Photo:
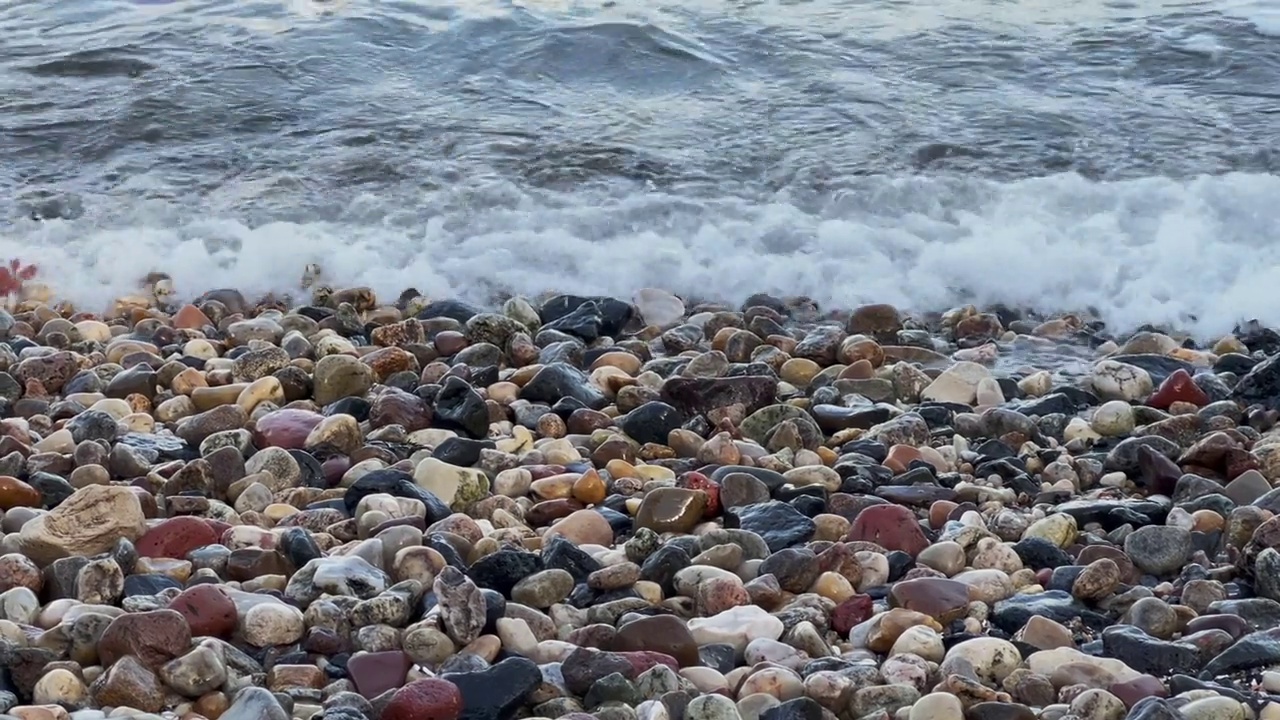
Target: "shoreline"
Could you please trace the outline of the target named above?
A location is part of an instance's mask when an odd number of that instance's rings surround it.
[[[1150,330],[1114,337],[1078,314],[1041,318],[969,306],[914,318],[887,304],[827,311],[803,299],[755,295],[743,306],[694,305],[658,289],[631,298],[510,298],[495,313],[458,301],[324,286],[319,266],[307,267],[296,299],[254,303],[228,288],[182,304],[169,277],[156,273],[103,317],[58,312],[50,290],[12,266],[0,291],[26,296],[0,315],[0,511],[0,689],[0,718],[98,718],[105,707],[169,718],[376,720],[543,717],[612,720],[968,719],[1280,719],[1280,647],[1266,630],[1280,624],[1280,489],[1280,334],[1255,324],[1206,344]]]

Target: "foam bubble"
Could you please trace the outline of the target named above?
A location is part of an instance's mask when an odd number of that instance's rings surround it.
[[[466,205],[446,195],[425,198],[423,216],[406,219],[403,208],[366,197],[339,220],[248,225],[221,209],[188,216],[142,204],[92,213],[105,199],[85,200],[91,212],[83,218],[24,224],[0,233],[0,257],[40,263],[44,279],[87,307],[102,307],[112,295],[128,291],[149,270],[167,271],[188,297],[213,287],[232,286],[253,293],[296,289],[306,262],[320,262],[333,284],[366,284],[392,298],[409,285],[432,297],[455,295],[482,302],[499,290],[533,295],[547,290],[628,297],[643,286],[736,302],[757,291],[807,295],[825,304],[893,303],[916,310],[941,309],[957,302],[1002,303],[1048,311],[1095,309],[1118,329],[1163,322],[1212,338],[1248,317],[1280,325],[1280,263],[1272,247],[1280,220],[1280,177],[1258,173],[1182,179],[1152,178],[1098,183],[1066,174],[1004,183],[954,178],[867,178],[819,203],[730,197],[707,199],[633,190],[531,195],[504,184],[469,193]]]

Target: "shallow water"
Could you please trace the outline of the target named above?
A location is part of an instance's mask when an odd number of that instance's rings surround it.
[[[393,295],[404,287],[483,300],[498,292],[568,291],[626,296],[645,285],[734,302],[755,291],[808,295],[823,303],[891,302],[922,311],[960,302],[1001,302],[1046,310],[1095,310],[1117,327],[1169,322],[1210,337],[1246,317],[1280,324],[1280,256],[1273,250],[1280,221],[1280,14],[1260,0],[1211,2],[999,0],[692,0],[680,3],[608,2],[107,1],[56,4],[0,0],[0,256],[37,261],[54,285],[84,302],[99,303],[152,270],[168,271],[188,295],[223,284],[260,292],[294,287],[306,262],[319,261],[335,283],[361,282]]]

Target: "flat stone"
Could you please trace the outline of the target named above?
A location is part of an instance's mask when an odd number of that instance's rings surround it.
[[[48,514],[37,516],[23,525],[17,536],[17,544],[22,553],[43,566],[59,558],[75,555],[91,555],[108,552],[121,538],[136,542],[146,531],[146,519],[137,493],[130,488],[117,486],[91,485],[76,491]]]
[[[392,651],[357,653],[348,660],[347,667],[348,673],[360,694],[371,700],[389,690],[403,687],[406,676],[414,661],[404,652],[399,650]]]
[[[763,538],[770,551],[774,552],[806,542],[813,536],[816,526],[812,519],[802,514],[791,505],[777,501],[772,501],[735,508],[726,513],[727,524],[735,520],[738,528],[751,531]]]
[[[621,626],[614,637],[611,648],[616,651],[650,651],[663,653],[674,657],[682,667],[696,666],[700,664],[698,646],[684,621],[673,615],[656,615],[631,621]]]
[[[430,678],[412,681],[396,691],[381,711],[381,720],[457,720],[461,717],[463,706],[463,697],[457,685],[444,679]]]
[[[889,550],[899,550],[915,556],[930,545],[914,513],[905,507],[885,504],[867,507],[855,517],[845,540],[852,541],[862,541],[875,543]]]
[[[164,688],[152,670],[146,666],[137,658],[131,655],[125,655],[112,664],[106,670],[91,686],[91,693],[97,706],[126,706],[153,713],[162,711],[165,701]]]
[[[891,605],[908,609],[923,613],[932,617],[945,625],[964,615],[969,603],[969,587],[963,583],[948,579],[927,577],[896,582],[890,587],[889,598]]]
[[[1223,492],[1234,502],[1238,505],[1249,505],[1271,491],[1272,487],[1265,477],[1259,471],[1250,469],[1244,472],[1227,484]]]
[[[707,495],[701,491],[682,488],[662,487],[656,488],[645,495],[636,514],[635,523],[636,527],[645,527],[660,533],[665,532],[687,533],[700,521],[707,502]]]
[[[1143,571],[1159,577],[1171,576],[1179,572],[1192,552],[1192,537],[1188,530],[1174,526],[1147,526],[1138,529],[1125,538],[1124,549],[1135,565]]]
[[[170,609],[164,609],[122,615],[114,619],[103,633],[98,644],[98,653],[104,665],[108,665],[127,655],[135,657],[153,670],[188,650],[191,642],[191,630],[182,614]]]
[[[147,530],[135,544],[140,557],[183,559],[191,551],[197,548],[218,543],[219,534],[210,523],[201,518],[186,516],[180,516],[164,520]]]
[[[482,671],[463,673],[447,673],[441,678],[456,685],[461,693],[464,711],[460,718],[467,720],[510,720],[542,681],[543,677],[538,666],[526,658],[510,657]],[[396,720],[387,716],[384,711],[383,720]],[[414,716],[414,720],[426,717],[421,716]]]

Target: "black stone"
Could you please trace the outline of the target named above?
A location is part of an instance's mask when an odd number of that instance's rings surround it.
[[[1260,404],[1270,409],[1280,409],[1280,352],[1258,363],[1241,378],[1232,392],[1234,398],[1248,404]]]
[[[443,428],[452,429],[467,433],[473,438],[482,439],[487,436],[489,425],[489,412],[484,400],[476,390],[462,378],[454,376],[446,378],[435,401],[433,424]]]
[[[777,378],[769,375],[744,375],[735,377],[703,378],[673,377],[663,383],[661,398],[686,416],[702,415],[714,409],[736,404],[743,405],[747,415],[776,402]]]
[[[79,443],[88,440],[100,440],[111,441],[115,439],[119,431],[118,423],[113,416],[103,411],[95,410],[87,410],[72,418],[64,427],[71,432],[73,441]]]
[[[1028,416],[1043,416],[1051,414],[1075,414],[1077,407],[1076,401],[1064,393],[1054,392],[1029,401],[1017,407],[1020,412]]]
[[[1153,354],[1129,354],[1112,356],[1113,360],[1135,366],[1147,371],[1156,387],[1162,383],[1177,370],[1183,370],[1193,377],[1198,370],[1189,363],[1169,356]]]
[[[871,459],[877,463],[882,463],[887,459],[888,449],[883,443],[873,440],[860,439],[845,444],[840,450],[841,454],[857,454],[865,456]]]
[[[486,634],[497,634],[496,622],[505,616],[507,604],[504,594],[492,589],[482,588],[480,591],[486,605],[486,623],[482,632]]]
[[[178,582],[169,576],[157,573],[127,575],[124,579],[123,590],[123,597],[155,595],[167,589],[176,589],[181,590],[183,586]]]
[[[417,485],[410,474],[399,470],[385,468],[370,472],[359,479],[346,491],[343,500],[348,515],[353,516],[359,501],[368,495],[385,493],[394,496],[421,500],[426,506],[425,522],[428,526],[445,518],[452,514],[451,509],[435,494]]]
[[[541,672],[537,665],[528,659],[511,657],[483,670],[461,673],[443,673],[442,678],[455,684],[461,693],[463,710],[459,720],[512,720],[530,694],[538,687],[542,680]]]
[[[717,670],[722,673],[728,673],[736,667],[735,660],[735,648],[731,645],[723,643],[712,643],[699,647],[699,656],[703,665]]]
[[[1073,516],[1080,527],[1096,522],[1109,531],[1126,524],[1132,524],[1136,527],[1151,524],[1163,524],[1172,506],[1171,501],[1166,498],[1148,498],[1127,500],[1090,499],[1078,500],[1060,504],[1053,510]]]
[[[172,436],[162,436],[158,434],[126,433],[115,441],[119,445],[126,445],[137,450],[155,452],[157,460],[181,460],[185,461],[194,460],[200,456],[200,449],[193,447],[189,447],[184,439]]]
[[[728,474],[738,472],[750,474],[765,484],[772,494],[784,486],[787,482],[783,475],[775,471],[764,468],[736,465],[730,466],[709,466],[701,469],[704,475],[709,473],[709,478],[718,483]]]
[[[547,569],[561,569],[567,571],[578,583],[585,582],[588,575],[602,568],[599,562],[563,536],[555,535],[544,545],[541,555],[542,564]]]
[[[641,566],[641,571],[640,575],[643,580],[653,582],[661,586],[666,596],[675,595],[674,578],[677,572],[691,565],[691,556],[686,550],[675,544],[666,543],[646,558]]]
[[[1032,616],[1040,615],[1065,625],[1072,623],[1075,618],[1080,618],[1085,626],[1096,631],[1101,631],[1112,623],[1111,619],[1090,609],[1064,592],[1050,590],[1034,595],[1017,595],[995,604],[991,617],[993,624],[1002,630],[1011,634],[1022,628]]]
[[[521,390],[519,398],[533,402],[542,402],[553,404],[566,397],[571,397],[581,402],[587,407],[598,410],[608,405],[610,401],[600,390],[590,383],[589,378],[582,370],[562,362],[554,362],[543,366]]]
[[[479,587],[492,589],[508,597],[512,589],[520,580],[544,569],[542,558],[535,554],[511,549],[503,549],[480,558],[468,570],[468,574]]]
[[[605,322],[600,305],[594,301],[588,301],[581,304],[568,313],[550,322],[543,325],[542,330],[552,330],[568,334],[588,342],[595,340],[602,335],[602,328]]]
[[[760,720],[822,720],[824,716],[823,708],[819,703],[811,698],[802,697],[793,699],[766,710],[759,715]]]
[[[1076,565],[1065,565],[1053,569],[1048,584],[1044,587],[1048,590],[1058,590],[1070,593],[1075,581],[1084,570],[1086,566]]]
[[[666,403],[658,401],[650,401],[634,409],[621,418],[618,424],[627,436],[642,444],[650,443],[666,445],[670,431],[680,428],[683,418],[677,409]]]
[[[465,571],[467,567],[465,560],[461,555],[456,547],[452,544],[443,536],[439,533],[432,532],[424,537],[424,545],[436,549],[444,557],[446,564]]]
[[[481,314],[480,309],[458,300],[445,299],[428,303],[416,316],[420,320],[427,320],[435,318],[449,318],[464,324],[474,316]]]
[[[812,537],[816,529],[815,522],[788,504],[777,501],[772,501],[725,510],[725,527],[735,527],[754,532],[764,539],[770,551],[774,552],[806,542]]]
[[[584,297],[568,295],[559,295],[549,299],[538,310],[544,328],[551,326],[558,320],[569,315],[582,306],[588,303],[594,303],[593,313],[599,316],[598,331],[600,335],[617,337],[631,321],[634,315],[634,310],[630,304],[610,297]]]
[[[31,473],[26,482],[40,493],[42,506],[49,509],[56,507],[73,494],[76,490],[67,480],[57,475],[45,472]]]
[[[324,556],[323,552],[315,541],[310,532],[301,527],[288,527],[281,532],[278,542],[280,550],[296,569],[300,569],[310,561]]]
[[[1280,602],[1267,598],[1236,598],[1213,602],[1208,609],[1210,614],[1233,616],[1238,618],[1246,623],[1252,631],[1263,630],[1280,627]]]
[[[350,415],[360,422],[368,421],[371,408],[371,402],[362,397],[344,397],[327,406],[324,411],[326,415],[330,416],[340,414]]]
[[[1203,680],[1210,680],[1217,676],[1280,664],[1280,628],[1273,628],[1248,634],[1208,662],[1198,677]]]
[[[898,550],[888,552],[886,558],[889,563],[889,582],[895,582],[900,579],[915,566],[914,558],[908,553]]]
[[[600,513],[609,523],[611,528],[616,536],[626,534],[630,532],[632,527],[633,521],[630,516],[606,506],[595,506],[594,511]]]
[[[494,449],[497,445],[491,440],[485,439],[481,440],[459,437],[450,437],[436,447],[431,455],[437,459],[455,466],[468,467],[475,465],[480,459],[482,449]]]
[[[634,684],[620,673],[615,672],[598,679],[593,683],[583,699],[583,705],[589,711],[609,703],[619,703],[630,706],[637,705],[644,700]]]
[[[1021,540],[1014,544],[1013,548],[1020,558],[1024,565],[1034,570],[1047,569],[1052,569],[1073,564],[1072,558],[1063,550],[1051,541],[1037,537],[1029,537]]]
[[[328,489],[328,484],[323,469],[319,461],[307,451],[292,449],[287,452],[298,462],[300,473],[300,485],[306,487]]]
[[[1117,625],[1105,629],[1101,635],[1106,656],[1120,660],[1138,672],[1161,676],[1173,673],[1197,673],[1202,665],[1199,648],[1195,644],[1165,641],[1151,636],[1136,627],[1125,625]]]

